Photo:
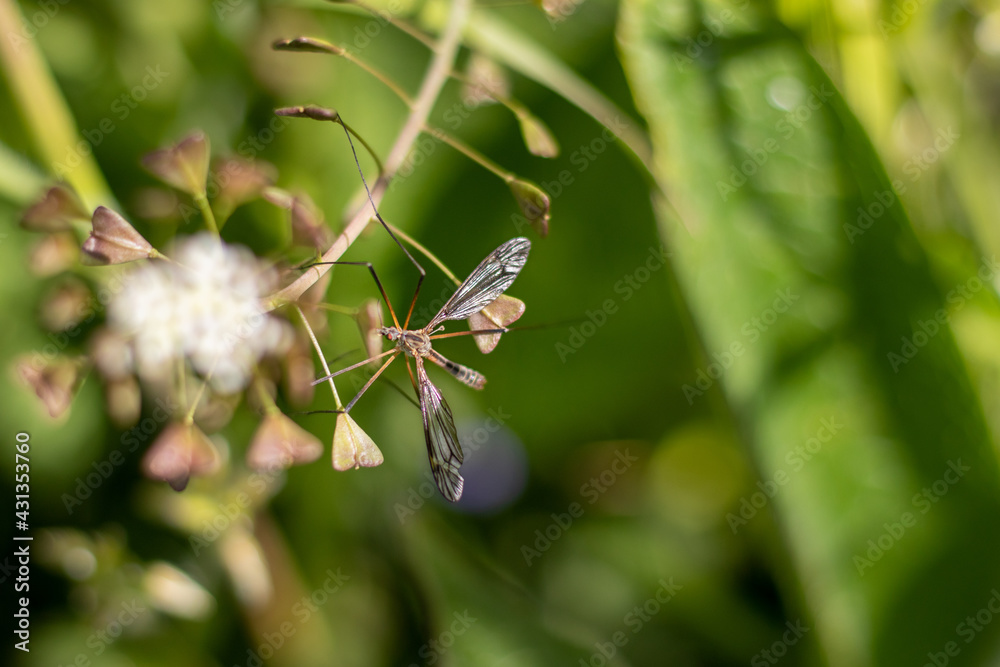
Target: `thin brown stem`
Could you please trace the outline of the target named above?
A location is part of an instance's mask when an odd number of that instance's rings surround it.
[[[453,68],[471,5],[470,0],[453,0],[447,23],[406,122],[397,137],[385,162],[385,168],[372,189],[372,200],[367,202],[358,210],[322,257],[322,261],[329,262],[338,260],[362,232],[374,215],[374,208],[382,199],[392,178],[405,160],[425,124],[434,105]],[[331,268],[329,264],[312,267],[292,283],[264,300],[264,307],[269,310],[296,300]]]

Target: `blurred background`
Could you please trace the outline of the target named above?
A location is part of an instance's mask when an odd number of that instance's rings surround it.
[[[365,8],[316,0],[0,1],[0,280],[4,502],[14,511],[15,433],[30,433],[30,654],[4,641],[5,665],[828,665],[1000,665],[1000,493],[995,432],[1000,423],[1000,315],[997,302],[1000,3],[984,0],[825,1],[571,0],[533,4],[390,0]],[[79,377],[70,408],[54,419],[14,369],[18,358],[79,358],[103,320],[102,268],[79,266],[71,243],[19,227],[22,212],[62,175],[89,209],[105,204],[126,216],[155,246],[200,228],[189,197],[167,191],[139,163],[143,155],[201,129],[215,155],[267,161],[279,187],[309,196],[335,233],[359,203],[360,179],[342,130],[332,125],[273,116],[276,107],[313,103],[336,109],[383,159],[408,117],[407,103],[347,57],[272,51],[273,41],[307,35],[341,46],[415,97],[433,52],[394,21],[440,36],[450,15],[466,21],[455,69],[483,66],[551,133],[561,150],[548,160],[527,150],[516,114],[499,104],[474,104],[459,80],[445,85],[428,120],[511,173],[540,185],[552,199],[549,233],[542,239],[502,180],[437,138],[422,134],[379,208],[384,217],[431,250],[461,279],[503,240],[526,234],[533,243],[528,263],[509,293],[528,304],[522,324],[486,356],[467,337],[440,342],[435,349],[489,378],[481,394],[430,371],[453,411],[465,449],[466,496],[455,506],[442,500],[430,481],[419,411],[387,382],[377,382],[350,413],[386,456],[382,466],[338,473],[329,465],[335,415],[300,412],[334,407],[325,391],[300,408],[280,389],[277,402],[328,448],[318,461],[263,480],[241,463],[260,413],[244,400],[222,406],[233,419],[210,434],[227,459],[222,471],[178,493],[140,474],[141,455],[164,426],[163,410],[149,395],[130,424],[98,375]],[[293,244],[287,212],[258,199],[236,209],[222,235],[275,262],[308,260]],[[343,258],[374,263],[398,311],[412,295],[417,273],[382,230],[371,227]],[[341,366],[360,359],[357,325],[333,312],[320,336],[328,357]],[[377,294],[364,269],[337,268],[324,300],[351,309]],[[17,580],[13,519],[5,524],[1,580],[13,615]],[[452,284],[424,259],[428,274],[416,312],[425,320]],[[387,379],[407,390],[408,378],[398,363]],[[362,152],[361,165],[371,183],[378,167]]]

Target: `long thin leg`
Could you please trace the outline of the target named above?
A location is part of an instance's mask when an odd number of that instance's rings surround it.
[[[454,332],[431,335],[427,336],[431,340],[435,340],[462,336],[477,335],[500,334],[506,333],[511,330],[503,327],[498,329],[485,329]]]
[[[317,262],[298,267],[301,269],[306,269],[314,266],[326,264],[337,265],[366,266],[369,270],[391,315],[393,322],[397,329],[402,330],[396,316],[389,299],[383,287],[371,262],[341,261],[333,261],[331,262]]]
[[[314,386],[335,377],[352,370],[356,369],[384,356],[398,352],[398,350],[394,348],[386,351],[380,354],[339,370],[321,378],[315,380],[310,384]]]
[[[346,413],[348,412],[379,376],[395,359],[397,355],[393,355],[378,369],[349,403],[345,406],[344,411]],[[397,352],[395,349],[391,352]]]
[[[402,328],[407,328],[423,281],[426,275],[425,270],[406,248],[379,213],[372,197],[369,187],[362,171],[349,129],[338,114],[339,123],[344,130],[350,145],[355,161],[370,203],[373,209],[375,216],[400,249],[417,269],[420,275]]]
[[[409,373],[413,387],[419,397],[419,389],[412,369],[409,362],[409,356],[405,360],[408,373]]]

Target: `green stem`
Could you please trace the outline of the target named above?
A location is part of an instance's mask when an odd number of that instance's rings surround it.
[[[420,252],[439,268],[443,273],[457,285],[461,285],[461,281],[447,268],[445,264],[423,245],[394,225],[387,223],[391,230],[395,234],[408,243]]]
[[[86,142],[80,138],[76,122],[47,64],[38,47],[37,40],[26,36],[22,32],[23,18],[15,0],[0,0],[0,62],[29,137],[43,163],[71,184],[89,208],[101,205],[118,208],[91,150],[82,151],[79,147]]]
[[[198,207],[201,213],[207,228],[212,233],[217,237],[220,235],[220,230],[209,202],[206,195],[202,194],[194,195],[194,200]]]
[[[255,372],[253,384],[254,388],[258,395],[258,399],[267,416],[273,416],[281,412],[270,394],[266,389],[262,377],[259,372]]]
[[[296,303],[295,309],[301,319],[320,360],[325,375],[330,375],[331,373],[327,362],[313,330],[301,308]],[[335,402],[336,408],[343,411],[343,406],[335,385],[333,378],[328,379]]]
[[[358,313],[358,309],[329,303],[317,303],[313,305],[320,309],[345,315],[351,317],[355,317]]]
[[[514,181],[517,177],[512,173],[504,169],[481,153],[477,151],[460,140],[439,129],[429,126],[425,126],[424,130],[432,136],[442,141],[500,178],[506,183]]]

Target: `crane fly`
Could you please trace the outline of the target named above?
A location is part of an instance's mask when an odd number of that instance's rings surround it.
[[[378,333],[395,344],[394,348],[314,381],[314,385],[385,356],[389,357],[343,410],[348,411],[377,378],[398,356],[403,355],[419,402],[431,471],[438,489],[447,500],[454,502],[461,498],[464,481],[459,471],[463,455],[450,407],[427,375],[425,361],[429,361],[443,368],[461,382],[477,390],[484,388],[486,378],[476,371],[448,359],[432,348],[432,340],[463,335],[493,335],[507,332],[507,328],[475,330],[441,334],[444,321],[467,319],[490,305],[510,287],[525,264],[531,246],[528,238],[518,237],[505,242],[484,259],[471,273],[434,317],[421,329],[407,329],[413,304],[402,326],[398,322],[383,288],[370,265],[370,269],[392,315],[394,326],[377,328]],[[412,356],[416,367],[415,377],[408,362]]]
[[[485,354],[495,347],[500,334],[507,332],[506,325],[520,317],[524,304],[508,296],[508,303],[494,303],[511,285],[525,264],[531,241],[522,237],[511,239],[489,254],[458,287],[449,300],[423,328],[410,330],[408,326],[426,272],[402,243],[379,213],[358,158],[351,135],[361,138],[343,120],[335,110],[310,106],[282,108],[276,111],[277,115],[302,117],[335,122],[344,130],[374,216],[420,274],[404,323],[400,324],[372,264],[368,262],[316,262],[320,264],[362,265],[368,268],[391,315],[394,327],[378,327],[377,333],[395,344],[394,348],[316,380],[314,385],[384,357],[389,357],[373,374],[341,412],[347,413],[372,384],[398,356],[403,355],[421,409],[425,439],[432,473],[439,491],[449,501],[455,502],[461,497],[464,483],[459,471],[463,456],[450,407],[426,374],[425,359],[439,365],[461,382],[477,390],[484,388],[486,380],[480,373],[446,358],[432,348],[432,340],[464,335],[484,336],[479,347]],[[440,333],[444,321],[470,319],[471,331]],[[496,323],[498,328],[478,328],[486,322]],[[409,363],[411,356],[417,369],[415,377]],[[493,303],[495,312],[484,312]]]

